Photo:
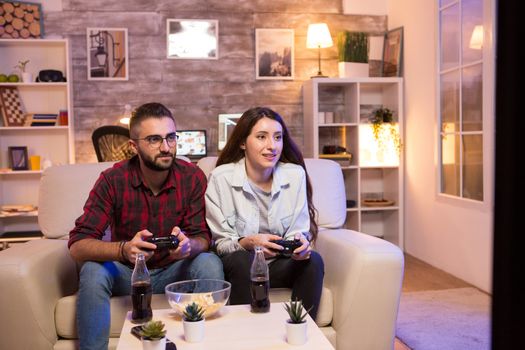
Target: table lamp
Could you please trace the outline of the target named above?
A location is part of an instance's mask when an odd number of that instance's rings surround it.
[[[312,76],[312,78],[319,77],[327,77],[322,74],[321,67],[321,48],[332,47],[333,43],[328,27],[326,23],[313,23],[308,26],[307,37],[307,42],[306,44],[307,48],[318,48],[318,72],[316,76]]]

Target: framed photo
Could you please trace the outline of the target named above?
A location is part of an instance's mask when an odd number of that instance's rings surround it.
[[[28,161],[28,156],[27,147],[23,146],[9,146],[8,149],[10,166],[12,170],[29,170]]]
[[[23,39],[39,39],[44,37],[44,32],[42,6],[38,3],[17,1],[0,1],[1,15],[0,26],[3,30],[2,33],[2,38]],[[9,23],[9,29],[6,28]]]
[[[256,79],[269,79],[290,80],[294,79],[294,29],[256,29],[256,44],[255,48],[256,66]]]
[[[403,40],[403,26],[395,29],[388,31],[385,35],[383,50],[382,76],[387,77],[396,77],[401,76],[402,62]]]
[[[219,59],[218,46],[218,20],[192,19],[167,19],[167,59]]]
[[[127,28],[87,28],[87,68],[88,80],[128,80],[128,33]]]

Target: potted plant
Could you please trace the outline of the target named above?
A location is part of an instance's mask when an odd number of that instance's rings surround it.
[[[165,325],[161,320],[157,321],[151,320],[143,325],[141,330],[140,334],[142,341],[143,346],[143,350],[164,350],[166,347],[166,330],[164,329]]]
[[[32,82],[32,75],[30,72],[26,72],[26,66],[30,61],[31,60],[27,60],[23,61],[18,61],[17,65],[14,66],[14,68],[18,69],[20,72],[22,76],[22,81],[26,83],[28,83]]]
[[[370,121],[372,124],[372,129],[375,140],[377,141],[380,148],[385,146],[389,137],[391,139],[398,154],[400,153],[402,145],[400,137],[397,126],[394,120],[393,111],[387,108],[381,107],[374,111],[374,114],[371,116]]]
[[[185,338],[186,342],[201,342],[204,338],[204,310],[201,306],[194,302],[187,304],[183,312],[183,326]]]
[[[305,311],[302,301],[296,299],[295,301],[290,300],[290,302],[284,304],[284,307],[290,317],[287,321],[286,326],[287,342],[292,345],[301,345],[305,343],[307,339],[307,324],[305,319],[307,315],[311,308]]]
[[[363,32],[358,32],[342,31],[337,36],[339,77],[369,77],[369,70],[368,57],[369,47],[368,34]]]

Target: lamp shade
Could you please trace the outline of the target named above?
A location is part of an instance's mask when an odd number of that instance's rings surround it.
[[[482,49],[483,45],[483,26],[481,25],[476,25],[473,30],[470,41],[469,46],[472,49]]]
[[[324,48],[331,47],[333,44],[332,38],[329,31],[328,27],[326,23],[316,23],[308,25],[307,36],[307,42],[306,44],[307,48]]]

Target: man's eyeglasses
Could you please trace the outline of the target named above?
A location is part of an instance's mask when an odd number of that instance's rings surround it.
[[[169,147],[175,147],[177,143],[177,141],[179,137],[176,133],[171,133],[167,135],[165,136],[167,137],[162,137],[159,135],[150,135],[143,138],[137,139],[132,139],[137,141],[142,140],[143,140],[147,142],[150,148],[159,148],[162,144],[165,139]]]

